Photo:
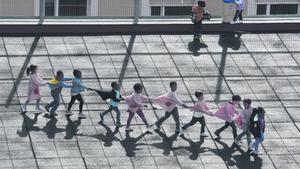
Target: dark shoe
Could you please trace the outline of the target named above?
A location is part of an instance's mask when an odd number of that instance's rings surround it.
[[[125,131],[128,132],[132,132],[134,130],[130,128],[126,128]]]
[[[54,112],[55,113],[50,114],[50,116],[54,117],[58,115],[58,114]]]
[[[103,123],[104,119],[101,113],[100,114],[100,119],[99,123]]]
[[[159,124],[157,123],[153,124],[155,125],[155,130],[160,130],[161,129]]]

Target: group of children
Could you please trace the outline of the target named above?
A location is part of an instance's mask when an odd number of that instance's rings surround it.
[[[140,83],[133,84],[133,92],[131,95],[124,97],[120,94],[120,85],[116,82],[111,83],[112,91],[105,91],[88,88],[81,80],[81,71],[76,68],[73,72],[74,78],[64,78],[64,75],[62,71],[58,71],[53,79],[48,82],[44,81],[38,73],[38,67],[35,65],[30,65],[27,69],[27,75],[29,75],[28,94],[25,104],[21,106],[22,113],[26,113],[28,103],[33,100],[36,100],[36,113],[41,113],[45,110],[47,115],[51,117],[58,115],[55,113],[60,103],[60,94],[63,88],[71,88],[71,98],[66,112],[66,116],[72,115],[71,109],[76,99],[79,101],[79,118],[85,118],[86,116],[82,111],[84,100],[82,99],[81,92],[88,90],[94,90],[101,96],[103,100],[110,99],[110,104],[109,108],[100,114],[100,123],[103,123],[105,115],[106,115],[113,110],[117,113],[116,120],[116,127],[122,127],[120,120],[121,113],[118,107],[119,102],[125,101],[128,106],[127,112],[129,113],[125,130],[128,132],[134,131],[130,127],[131,122],[135,114],[138,114],[148,129],[149,128],[155,125],[155,130],[159,130],[162,123],[172,115],[173,118],[176,124],[175,132],[184,134],[187,129],[200,121],[201,127],[200,137],[205,137],[209,136],[205,132],[206,123],[205,121],[204,114],[217,117],[225,121],[225,124],[214,132],[219,140],[221,132],[230,126],[232,130],[235,144],[239,145],[241,138],[245,135],[247,135],[247,141],[249,149],[255,154],[261,154],[258,150],[258,146],[264,139],[264,135],[265,123],[264,118],[265,112],[263,108],[259,107],[255,108],[251,107],[251,100],[247,99],[243,100],[244,109],[240,113],[236,110],[241,100],[240,95],[234,95],[231,100],[223,104],[215,114],[209,108],[205,100],[202,92],[195,92],[195,97],[197,98],[197,102],[192,106],[188,106],[181,101],[176,94],[177,84],[175,81],[170,82],[170,91],[163,95],[153,98],[142,95],[143,87]],[[152,102],[162,107],[165,111],[165,115],[158,119],[154,124],[150,125],[145,117],[143,112],[143,108],[148,106],[144,103]],[[179,115],[177,105],[188,108],[193,112],[193,116],[190,122],[186,124],[181,128],[180,126]],[[40,106],[41,97],[40,90],[40,86],[48,85],[48,84],[53,101],[45,106],[44,109]],[[241,134],[237,135],[236,123],[243,131]],[[251,136],[252,133],[256,141],[252,143]],[[65,81],[72,81],[72,84],[66,84]]]

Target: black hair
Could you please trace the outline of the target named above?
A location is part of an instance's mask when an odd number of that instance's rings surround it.
[[[244,99],[243,102],[249,104],[249,106],[252,102],[252,100],[250,99]]]
[[[143,86],[139,83],[135,83],[137,84],[134,84],[133,89],[136,91],[142,89]]]
[[[266,112],[265,112],[264,108],[260,107],[258,107],[254,109],[255,113],[256,111],[258,115],[263,116],[264,116]]]
[[[198,6],[203,7],[207,6],[206,5],[205,1],[201,0],[198,1]]]
[[[59,70],[56,72],[56,76],[63,75],[63,71]]]
[[[113,88],[117,86],[119,84],[115,81],[114,80],[111,84],[112,89]]]
[[[175,81],[171,81],[169,85],[171,86],[169,87],[175,86],[173,85],[177,85],[177,83]]]
[[[238,95],[233,95],[232,97],[232,101],[241,101],[241,97]]]
[[[37,68],[38,66],[31,64],[26,70],[26,74],[28,75],[33,74],[33,73]]]
[[[77,76],[82,72],[78,69],[74,69],[73,74],[77,79]]]
[[[204,95],[203,94],[202,92],[197,92],[196,90],[195,94],[196,98],[198,98]]]

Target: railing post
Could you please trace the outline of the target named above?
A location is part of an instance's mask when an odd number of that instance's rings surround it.
[[[140,1],[142,0],[134,0],[134,24],[137,24],[140,16]]]
[[[45,0],[40,0],[40,4],[39,15],[39,20],[41,21],[39,21],[41,25],[43,23],[45,12]]]

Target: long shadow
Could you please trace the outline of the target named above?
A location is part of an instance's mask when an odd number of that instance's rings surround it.
[[[253,156],[254,160],[255,161],[251,161],[251,159],[250,159],[252,156],[249,151],[245,151],[241,149],[241,147],[234,144],[233,143],[230,147],[225,143],[218,139],[217,138],[216,142],[223,146],[223,149],[211,149],[211,152],[221,157],[225,162],[228,166],[235,166],[236,168],[243,169],[261,169],[262,167],[262,160],[261,158],[257,156]],[[233,153],[236,151],[240,152],[239,153],[238,155]]]
[[[73,138],[76,134],[81,123],[81,118],[78,118],[78,120],[74,121],[71,120],[70,116],[66,116],[66,118],[68,122],[65,129],[66,134],[64,138],[68,140]]]
[[[237,50],[240,48],[241,44],[241,38],[240,40],[241,34],[232,32],[227,32],[222,34],[221,33],[218,43],[222,48],[222,51],[220,64],[219,69],[219,73],[217,81],[216,89],[215,94],[216,96],[215,101],[218,102],[220,101],[220,94],[222,93],[222,89],[223,79],[226,62],[226,60],[228,48],[232,48],[233,50]]]
[[[21,137],[26,137],[29,133],[31,131],[39,131],[42,129],[38,128],[40,127],[34,126],[36,124],[39,114],[35,114],[34,118],[33,119],[29,118],[26,114],[22,114],[23,118],[22,126],[21,130],[19,129],[17,130],[17,134]]]
[[[195,142],[189,139],[184,136],[181,136],[182,139],[188,142],[190,146],[186,147],[179,147],[172,149],[174,150],[181,149],[183,148],[187,150],[192,153],[189,157],[191,160],[197,160],[199,156],[200,153],[204,153],[205,152],[210,151],[210,148],[206,147],[201,147],[201,146],[204,142],[204,137],[201,137],[199,141]]]
[[[47,122],[45,127],[40,130],[44,132],[47,134],[48,138],[54,138],[56,133],[65,132],[66,129],[62,128],[57,128],[56,124],[58,120],[54,117],[51,117],[53,118],[49,118],[51,119]]]
[[[124,79],[126,70],[128,66],[128,65],[131,55],[134,43],[136,36],[137,35],[131,35],[127,49],[127,52],[123,62],[120,74],[118,79],[118,83],[119,83],[121,87],[122,85],[122,83]]]
[[[164,133],[159,130],[154,131],[161,137],[162,137],[162,142],[160,143],[154,143],[150,145],[153,146],[156,148],[162,149],[163,151],[163,155],[167,156],[171,154],[170,153],[173,149],[173,143],[177,138],[179,134],[180,133],[175,133],[169,137]]]
[[[191,51],[194,57],[195,56],[200,56],[199,50],[202,48],[207,48],[208,46],[201,40],[200,42],[200,39],[194,39],[194,40],[188,43],[188,47],[189,51]]]
[[[148,145],[144,143],[136,143],[147,134],[152,134],[152,133],[148,131],[144,133],[143,133],[137,137],[134,138],[130,136],[129,132],[126,132],[126,137],[125,139],[121,141],[121,143],[124,148],[126,152],[126,155],[129,157],[134,157],[135,155],[135,151],[140,150],[140,148],[138,148],[138,146],[143,145]]]
[[[119,131],[118,127],[115,127],[114,131],[113,131],[106,125],[102,123],[101,124],[106,130],[106,131],[105,135],[101,133],[99,134],[88,135],[86,134],[75,134],[78,136],[85,136],[95,138],[101,140],[103,143],[104,141],[104,146],[106,147],[110,147],[112,146],[112,142],[115,141],[120,141],[120,139],[115,136],[118,132]]]
[[[9,107],[15,95],[20,84],[22,78],[29,64],[33,54],[37,46],[38,42],[40,38],[41,37],[35,37],[33,42],[30,48],[28,55],[27,55],[25,60],[16,79],[15,78],[14,88],[11,90],[9,95],[6,101],[5,106],[7,108]]]

